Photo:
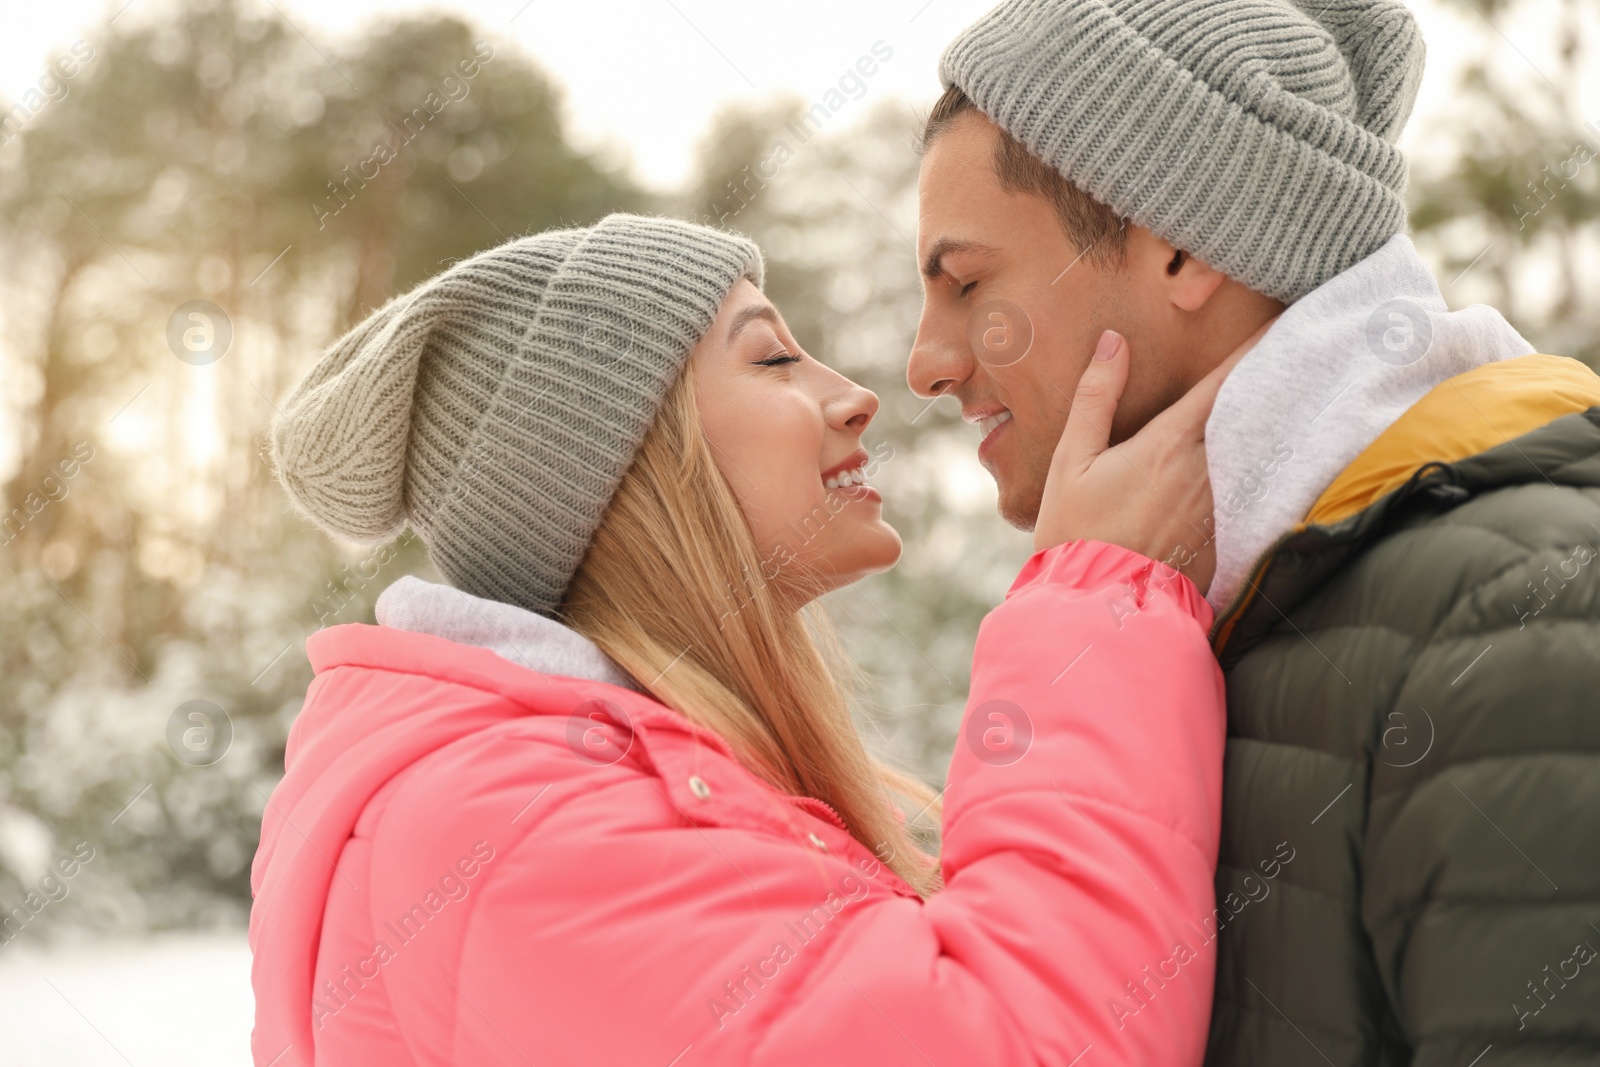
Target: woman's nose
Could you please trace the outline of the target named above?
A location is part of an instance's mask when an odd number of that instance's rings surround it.
[[[876,393],[847,379],[842,379],[844,388],[832,406],[831,419],[839,428],[858,434],[863,433],[879,409],[880,401]]]

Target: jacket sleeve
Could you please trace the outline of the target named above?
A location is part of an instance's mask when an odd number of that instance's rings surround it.
[[[559,1062],[693,1064],[918,1064],[1187,1065],[1201,1060],[1210,1008],[1214,958],[1198,929],[1212,909],[1224,733],[1223,683],[1206,638],[1210,609],[1188,580],[1142,556],[1099,542],[1075,542],[1035,555],[980,629],[969,697],[945,795],[942,858],[946,887],[925,902],[858,879],[845,858],[755,831],[672,822],[645,828],[589,815],[571,801],[499,859],[493,885],[481,890],[461,959],[455,1053],[463,1063]],[[659,783],[643,776],[618,784],[631,810],[661,807]]]
[[[1375,732],[1363,855],[1362,916],[1391,1013],[1418,1063],[1471,1062],[1493,1046],[1485,1062],[1529,1065],[1590,1060],[1600,1053],[1600,820],[1600,572],[1587,521],[1595,508],[1546,517],[1538,535],[1559,543],[1564,520],[1574,540],[1537,551],[1516,547],[1516,559],[1495,566],[1489,579],[1465,588],[1411,657],[1401,681],[1372,687],[1394,696]],[[1513,543],[1502,536],[1482,542],[1500,548]]]

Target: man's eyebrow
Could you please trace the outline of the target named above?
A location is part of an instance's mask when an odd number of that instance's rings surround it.
[[[922,274],[929,279],[936,279],[944,273],[943,260],[946,255],[966,252],[993,253],[997,249],[977,242],[957,240],[950,238],[939,238],[931,248],[922,266]]]
[[[755,321],[764,319],[772,323],[776,327],[781,321],[775,308],[766,303],[760,303],[747,306],[736,313],[730,325],[728,336],[730,344],[746,326]]]

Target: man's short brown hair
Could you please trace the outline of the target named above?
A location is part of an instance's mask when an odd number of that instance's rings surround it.
[[[1043,198],[1054,208],[1065,234],[1087,258],[1102,266],[1119,267],[1125,262],[1127,220],[1074,185],[1053,167],[1039,159],[1011,134],[997,127],[999,134],[993,158],[993,167],[1002,189],[1008,192],[1026,192]],[[957,85],[947,88],[930,113],[922,133],[920,147],[924,151],[941,132],[963,113],[982,114],[969,97]]]

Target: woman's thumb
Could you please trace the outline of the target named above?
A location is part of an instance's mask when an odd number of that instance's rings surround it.
[[[1128,376],[1129,351],[1126,339],[1116,331],[1106,330],[1101,336],[1091,359],[1078,383],[1059,448],[1073,459],[1086,464],[1108,447],[1113,420]]]

